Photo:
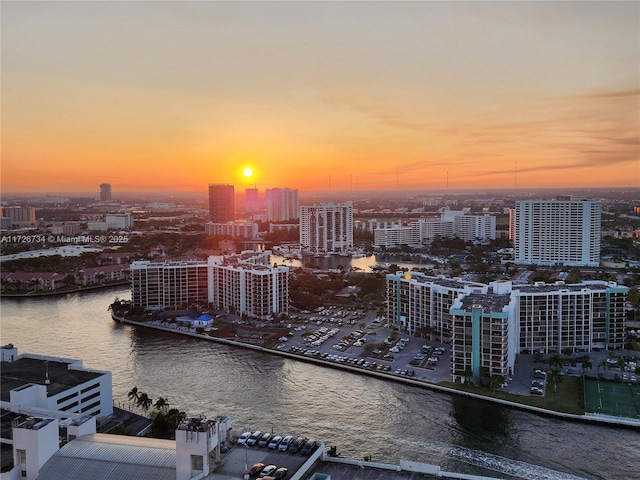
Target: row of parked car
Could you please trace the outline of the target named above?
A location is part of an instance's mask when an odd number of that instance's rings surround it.
[[[304,455],[309,455],[316,446],[316,442],[303,437],[296,437],[292,435],[286,435],[274,434],[257,430],[255,431],[244,431],[239,437],[237,441],[237,445],[257,446],[294,454],[300,453]]]
[[[267,465],[263,463],[256,463],[249,469],[248,473],[250,477],[258,477],[264,480],[283,480],[287,477],[288,469],[284,467],[280,467],[280,468],[273,464]]]
[[[545,394],[546,380],[547,375],[545,371],[537,367],[534,371],[533,378],[530,389],[530,393],[536,395],[541,395],[541,396]]]

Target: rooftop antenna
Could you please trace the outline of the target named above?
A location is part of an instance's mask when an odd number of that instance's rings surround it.
[[[448,193],[449,187],[449,171],[447,171],[446,174],[446,189]]]
[[[515,160],[514,175],[514,189],[517,188],[517,160]]]
[[[45,385],[49,385],[50,383],[50,381],[48,371],[48,361],[45,361]]]

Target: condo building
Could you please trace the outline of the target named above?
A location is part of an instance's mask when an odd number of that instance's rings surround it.
[[[532,265],[598,266],[600,262],[601,228],[601,202],[594,200],[523,200],[517,202],[512,217],[511,235],[513,240],[516,264]]]
[[[369,219],[367,220],[358,220],[354,221],[354,229],[357,231],[364,231],[373,233],[377,229],[384,229],[391,228],[402,227],[402,220],[389,221],[373,219]]]
[[[267,318],[274,313],[286,313],[288,309],[289,289],[288,276],[289,268],[284,266],[271,267],[269,263],[270,251],[265,252],[246,252],[228,257],[212,256],[206,261],[171,261],[159,262],[141,261],[131,263],[131,278],[132,304],[148,310],[181,309],[193,303],[208,304],[231,313],[258,318]]]
[[[260,211],[259,192],[258,188],[247,188],[245,191],[245,214],[251,214]]]
[[[554,284],[514,285],[510,282],[493,282],[488,285],[429,276],[416,272],[387,274],[387,316],[402,332],[410,334],[426,334],[439,341],[452,344],[451,373],[453,381],[466,381],[471,371],[476,379],[481,367],[487,367],[492,375],[504,375],[513,368],[516,354],[536,352],[589,351],[596,349],[621,349],[624,345],[625,304],[629,289],[611,282],[591,281],[568,285],[560,281]]]
[[[313,254],[346,253],[353,249],[354,245],[353,234],[353,206],[351,201],[340,204],[319,204],[300,207],[300,244],[303,249]]]
[[[205,225],[205,233],[208,235],[219,235],[235,237],[246,239],[253,239],[257,238],[259,230],[257,223],[248,221],[234,221],[223,223],[207,222]]]
[[[285,222],[299,219],[299,194],[298,189],[280,188],[266,189],[267,222]]]
[[[289,289],[288,276],[289,268],[284,266],[273,267],[269,266],[244,263],[235,258],[225,260],[221,257],[209,257],[210,281],[209,302],[219,309],[240,315],[247,315],[251,317],[265,319],[269,317],[274,313],[288,313]]]
[[[148,261],[133,261],[130,266],[131,276],[132,305],[140,306],[147,310],[181,309],[194,303],[208,304],[209,278],[207,262],[192,260],[158,262]]]
[[[111,184],[107,183],[102,183],[104,184],[100,184],[100,201],[104,202],[108,202],[112,201],[112,189]]]
[[[0,207],[0,217],[9,218],[9,225],[14,225],[21,226],[36,224],[36,210],[34,207],[12,206],[7,206],[3,207]]]
[[[480,378],[482,368],[486,369],[488,375],[506,378],[515,362],[515,351],[509,348],[509,317],[508,308],[511,298],[507,295],[481,294],[470,294],[457,299],[452,306],[451,311],[452,330],[451,357],[450,372],[454,381],[462,379],[466,381]]]
[[[227,184],[211,184],[209,187],[209,205],[210,221],[217,223],[226,223],[235,219],[234,202],[234,186]]]
[[[388,247],[396,247],[402,245],[415,245],[430,244],[434,239],[457,237],[465,241],[479,242],[487,242],[496,238],[496,216],[487,214],[479,215],[473,215],[461,210],[453,210],[445,209],[439,217],[431,218],[421,218],[412,222],[406,227],[399,225],[390,227],[382,227],[374,229],[374,244],[375,248]]]
[[[410,227],[394,226],[390,228],[376,228],[374,231],[374,246],[378,248],[386,247],[385,248],[395,247],[401,245],[414,245],[419,243],[419,239],[414,229]]]

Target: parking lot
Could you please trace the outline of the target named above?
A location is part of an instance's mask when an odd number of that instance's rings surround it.
[[[216,470],[216,474],[220,476],[232,477],[236,479],[244,477],[245,473],[249,471],[254,464],[261,463],[266,466],[273,465],[279,468],[283,467],[288,469],[287,478],[296,471],[307,461],[309,454],[304,454],[299,451],[293,454],[288,451],[280,451],[278,447],[272,448],[268,446],[261,447],[256,443],[255,445],[237,444],[237,438],[234,438],[233,442],[229,445],[229,449],[222,458],[222,463]]]
[[[443,344],[405,335],[399,335],[382,320],[376,319],[375,312],[360,313],[338,308],[327,309],[325,314],[312,313],[296,315],[301,323],[294,326],[293,331],[278,348],[301,355],[322,359],[339,364],[352,365],[366,369],[435,383],[449,379],[449,347]],[[423,348],[426,344],[432,348],[428,350]]]

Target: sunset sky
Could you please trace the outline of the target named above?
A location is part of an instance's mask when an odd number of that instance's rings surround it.
[[[2,158],[1,185],[3,193],[97,191],[99,183],[111,182],[114,191],[198,191],[210,183],[233,183],[239,191],[254,183],[258,188],[288,187],[304,190],[468,189],[562,187],[640,187],[640,2],[517,2],[395,2],[270,2],[158,1],[122,2],[1,1]],[[247,165],[255,172],[250,179],[241,174]]]

